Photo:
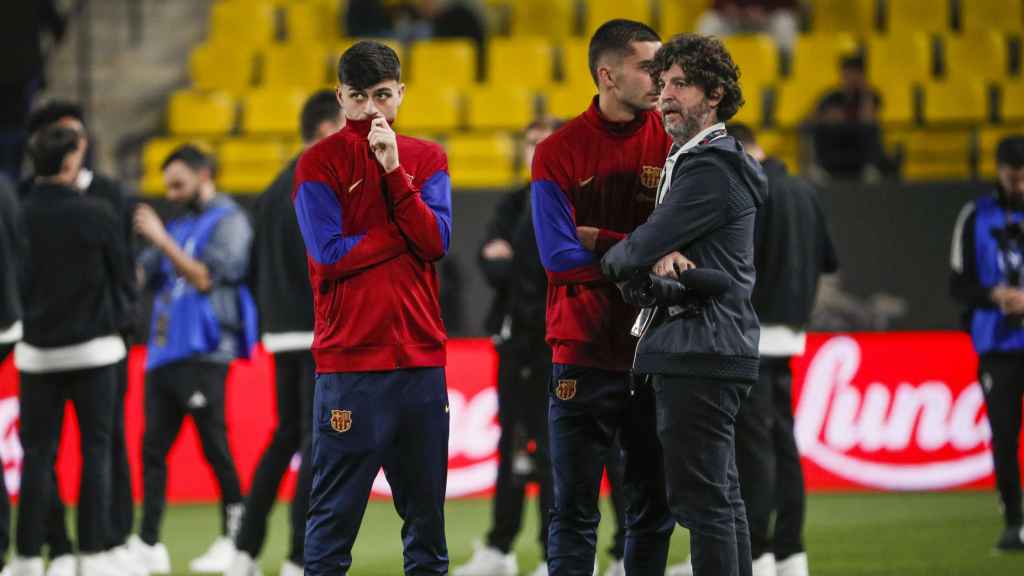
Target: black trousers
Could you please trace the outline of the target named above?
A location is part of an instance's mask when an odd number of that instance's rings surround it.
[[[100,368],[41,374],[22,373],[19,398],[21,423],[20,432],[24,454],[20,504],[17,524],[16,543],[17,553],[25,558],[39,556],[47,534],[47,513],[52,510],[52,500],[56,497],[53,467],[58,445],[58,436],[53,432],[62,426],[65,400],[70,399],[75,408],[81,440],[82,466],[77,527],[80,553],[88,554],[103,551],[107,546],[110,505],[110,463],[112,424],[117,384],[116,365]]]
[[[629,374],[555,363],[549,388],[549,424],[555,504],[551,514],[548,567],[552,576],[590,576],[593,571],[600,514],[598,504],[602,473],[610,452],[621,450],[623,455],[623,490],[626,501],[625,569],[631,576],[664,575],[669,545],[674,523],[667,506],[662,454],[655,423],[655,400],[650,385],[633,385]]]
[[[545,559],[547,555],[547,537],[553,500],[547,427],[547,383],[551,368],[550,350],[544,345],[542,350],[516,350],[511,343],[499,348],[498,415],[501,434],[498,446],[499,463],[494,495],[492,527],[486,538],[488,545],[508,554],[522,526],[522,515],[528,482],[536,482],[539,487],[538,503],[540,522],[538,537]],[[524,464],[528,465],[526,469],[518,468]],[[530,451],[531,441],[535,449]]]
[[[134,504],[132,495],[131,474],[127,452],[125,436],[125,399],[128,383],[127,359],[116,365],[117,387],[113,415],[111,463],[111,490],[110,529],[107,541],[108,550],[125,544],[131,532],[134,518]]]
[[[1022,400],[1024,396],[1024,354],[988,354],[980,357],[979,366],[979,380],[983,388],[992,434],[992,448],[997,486],[1003,506],[1004,519],[1007,526],[1019,526],[1023,524],[1021,485],[1018,456],[1019,440],[1022,424]]]
[[[752,557],[756,559],[766,553],[773,553],[778,561],[804,551],[802,536],[806,505],[805,486],[795,437],[792,404],[792,376],[789,357],[771,358],[763,356],[760,363],[759,380],[741,406],[736,422],[736,458],[742,496],[746,508],[750,530]],[[774,530],[770,520],[775,513]]]
[[[676,521],[690,530],[692,562],[695,576],[751,576],[752,568],[749,530],[737,472],[734,437],[735,420],[742,401],[751,387],[746,383],[677,376],[653,375],[653,385],[657,406],[657,429],[663,452],[669,507]]]
[[[312,434],[312,401],[315,388],[315,367],[311,351],[297,351],[274,354],[278,423],[270,442],[263,453],[255,470],[242,521],[236,540],[237,548],[255,558],[261,553],[267,530],[267,519],[276,498],[280,482],[296,452],[301,452],[301,463],[291,509],[291,542],[288,557],[290,561],[301,566],[303,562],[306,517],[312,480],[310,451]]]
[[[228,371],[228,364],[195,360],[185,360],[161,366],[147,373],[144,407],[146,424],[143,440],[143,469],[144,499],[140,538],[149,545],[157,543],[166,499],[166,457],[177,436],[186,415],[191,415],[198,431],[204,455],[211,467],[220,487],[222,500],[221,515],[222,533],[234,538],[238,526],[229,526],[226,508],[243,502],[237,471],[228,446],[224,412],[225,404],[225,381]]]

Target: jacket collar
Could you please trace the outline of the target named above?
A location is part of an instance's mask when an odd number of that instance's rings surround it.
[[[358,120],[346,119],[346,123],[343,130],[351,132],[356,134],[363,138],[366,138],[371,128],[372,119],[364,119]],[[389,126],[393,124],[389,122]]]
[[[626,122],[614,122],[606,118],[601,111],[599,107],[599,96],[595,95],[588,109],[583,114],[584,120],[596,128],[602,131],[618,137],[629,137],[636,133],[644,124],[647,120],[649,114],[645,112],[638,113],[633,120]]]

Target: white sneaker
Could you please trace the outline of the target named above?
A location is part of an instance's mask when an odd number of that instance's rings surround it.
[[[783,560],[776,563],[776,570],[775,574],[778,576],[809,576],[809,572],[808,561],[806,553],[798,553],[790,556]]]
[[[52,559],[49,563],[45,572],[46,576],[75,576],[76,572],[76,560],[74,555],[70,554],[65,554]]]
[[[238,551],[234,556],[228,568],[224,572],[224,576],[261,576],[259,564],[246,552]],[[282,568],[282,575],[284,573]]]
[[[624,560],[620,559],[611,563],[605,571],[603,576],[626,576],[624,565]]]
[[[772,553],[765,553],[753,561],[752,568],[752,576],[776,576],[776,567],[775,558]]]
[[[593,576],[599,576],[599,562],[597,558],[595,558],[595,563],[594,567]]]
[[[149,571],[138,560],[131,552],[126,544],[114,548],[108,551],[107,554],[112,563],[117,567],[124,576],[149,576]]]
[[[543,563],[539,564],[531,574],[531,576],[548,576],[549,572],[548,571],[548,567],[546,562],[541,562]],[[1,573],[0,576],[4,576]]]
[[[44,565],[41,557],[21,557],[14,555],[8,567],[12,576],[44,576]]]
[[[693,576],[692,556],[688,556],[685,562],[669,567],[666,572],[666,576]]]
[[[197,573],[224,573],[229,567],[236,554],[236,550],[233,541],[226,537],[221,536],[214,541],[204,554],[192,560],[189,565],[189,571]]]
[[[498,549],[476,543],[474,554],[468,562],[457,568],[452,572],[452,576],[518,576],[518,571],[517,559],[514,553],[504,554]]]
[[[142,541],[137,535],[132,535],[127,545],[128,550],[134,558],[136,563],[151,574],[169,574],[171,571],[171,564],[168,552],[164,544],[160,543],[149,545]]]
[[[106,552],[101,553],[83,554],[79,556],[79,571],[80,576],[125,576],[125,574],[120,568]]]
[[[296,564],[286,559],[283,562],[279,571],[279,576],[304,576],[304,567]],[[258,564],[257,566],[257,573],[258,571]]]

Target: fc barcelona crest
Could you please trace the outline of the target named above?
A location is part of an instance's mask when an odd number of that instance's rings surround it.
[[[562,379],[558,381],[555,394],[558,399],[563,401],[570,400],[575,397],[577,380]]]
[[[643,187],[651,189],[655,189],[658,185],[662,171],[662,168],[657,166],[643,165],[640,176],[640,182]]]
[[[331,428],[340,433],[344,433],[351,429],[352,423],[352,412],[349,410],[331,410]]]

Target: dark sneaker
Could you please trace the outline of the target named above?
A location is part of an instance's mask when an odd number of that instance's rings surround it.
[[[1010,526],[1005,529],[995,547],[1000,551],[1009,552],[1024,552],[1024,527],[1020,526]]]

